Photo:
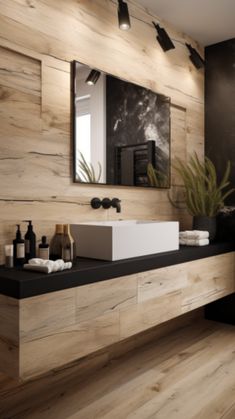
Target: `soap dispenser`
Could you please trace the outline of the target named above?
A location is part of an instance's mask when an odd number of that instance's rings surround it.
[[[27,263],[29,259],[37,257],[36,256],[36,236],[33,230],[32,221],[30,220],[24,220],[24,222],[29,222],[27,231],[25,235],[25,255],[26,261]]]
[[[18,267],[23,265],[25,261],[25,242],[22,238],[21,232],[20,229],[20,224],[17,224],[16,238],[13,240],[14,254],[14,266]]]

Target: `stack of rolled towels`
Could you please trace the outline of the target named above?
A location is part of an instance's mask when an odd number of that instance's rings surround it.
[[[179,237],[180,245],[193,246],[204,246],[209,244],[209,232],[207,231],[194,230],[190,230],[188,231],[183,231],[179,233]]]

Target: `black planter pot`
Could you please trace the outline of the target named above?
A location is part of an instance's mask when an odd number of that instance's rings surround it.
[[[193,219],[193,229],[196,230],[208,231],[209,233],[209,237],[210,241],[213,241],[215,239],[216,235],[216,217],[198,216],[194,216]]]

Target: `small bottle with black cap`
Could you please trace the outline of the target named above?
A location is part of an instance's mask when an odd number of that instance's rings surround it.
[[[23,265],[25,261],[25,242],[23,238],[22,240],[22,237],[20,229],[20,224],[17,224],[16,238],[13,241],[13,248],[14,262],[14,266],[17,267],[23,266]]]
[[[27,263],[29,259],[37,257],[36,256],[36,236],[33,230],[32,221],[30,220],[24,220],[24,222],[28,222],[28,227],[27,231],[25,235],[25,257]]]
[[[47,242],[47,238],[46,236],[42,236],[41,243],[39,245],[39,258],[45,260],[49,260],[49,244]]]

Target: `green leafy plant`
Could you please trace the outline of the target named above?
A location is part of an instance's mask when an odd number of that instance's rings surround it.
[[[190,157],[188,164],[184,163],[179,159],[177,159],[177,163],[174,167],[181,177],[183,181],[185,189],[185,203],[189,213],[193,216],[205,216],[212,217],[216,216],[220,209],[224,206],[224,202],[227,197],[234,192],[234,188],[227,189],[230,183],[229,178],[231,170],[231,164],[228,160],[224,175],[221,181],[218,182],[215,166],[209,158],[205,156],[205,160],[201,163],[196,153]]]
[[[147,173],[149,185],[152,187],[158,187],[156,188],[167,187],[168,185],[168,177],[164,174],[161,172],[156,170],[151,163],[148,163],[147,168]]]
[[[99,169],[97,177],[95,173],[94,167],[92,164],[87,162],[84,156],[80,151],[79,153],[81,158],[77,160],[78,171],[76,174],[77,179],[81,182],[95,183],[99,183],[101,177],[102,171],[102,167],[99,161],[98,163],[98,167]]]

